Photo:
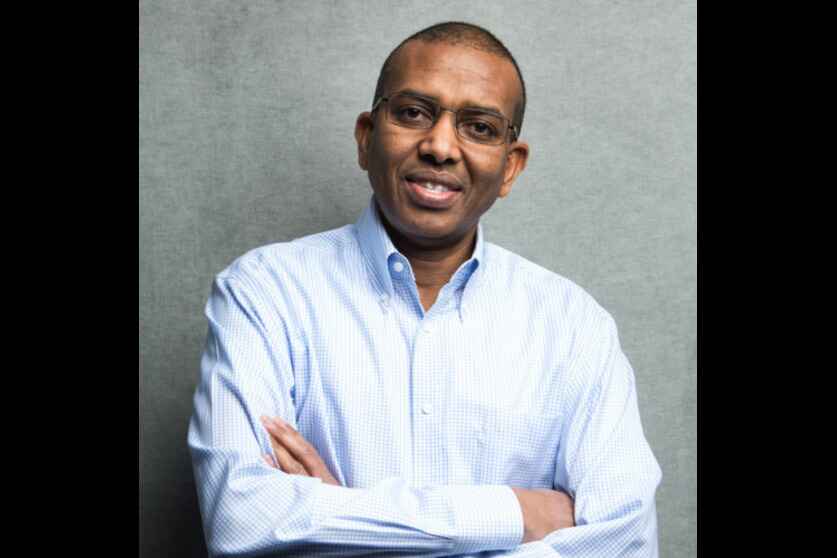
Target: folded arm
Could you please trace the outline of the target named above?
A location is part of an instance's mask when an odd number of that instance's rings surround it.
[[[580,345],[571,365],[564,400],[571,412],[565,419],[555,468],[554,487],[568,492],[574,500],[575,526],[551,532],[540,541],[522,545],[513,550],[488,553],[487,556],[544,557],[578,558],[593,556],[604,558],[610,556],[637,558],[656,558],[658,554],[657,520],[654,496],[661,479],[661,471],[644,436],[639,414],[633,370],[620,347],[616,328],[610,316],[602,310],[586,323],[579,335]]]
[[[265,463],[286,473],[319,478],[326,484],[341,485],[331,473],[316,449],[295,430],[280,418],[262,417],[262,421],[270,436],[273,454],[264,454]],[[537,541],[553,531],[574,526],[574,508],[572,499],[564,492],[546,489],[526,489],[518,487],[511,487],[520,505],[524,526],[523,542]]]
[[[246,277],[218,276],[206,308],[209,329],[188,437],[207,545],[212,556],[256,556],[280,551],[342,555],[360,554],[384,550],[415,554],[450,555],[516,547],[523,537],[521,509],[511,488],[503,486],[439,486],[412,488],[402,478],[389,478],[366,490],[325,484],[320,478],[288,474],[268,466],[261,456],[272,451],[269,437],[259,420],[261,416],[278,414],[292,426],[297,422],[291,392],[294,384],[289,347],[283,345],[290,335],[276,312],[264,311],[276,302],[259,299],[261,290]]]

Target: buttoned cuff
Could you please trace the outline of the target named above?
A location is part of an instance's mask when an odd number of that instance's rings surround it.
[[[497,550],[513,548],[521,544],[524,532],[523,516],[518,499],[511,488],[507,486],[477,485],[473,486],[449,486],[448,489],[456,524],[456,551],[460,553],[479,552],[487,550]]]

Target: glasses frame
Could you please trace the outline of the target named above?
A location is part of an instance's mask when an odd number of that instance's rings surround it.
[[[457,110],[441,106],[441,105],[432,99],[419,95],[402,91],[398,91],[386,96],[382,96],[374,103],[370,112],[373,114],[379,108],[382,103],[387,102],[392,98],[403,94],[432,104],[438,108],[431,126],[427,128],[410,127],[391,120],[388,115],[384,115],[387,121],[397,126],[409,129],[424,130],[430,130],[437,124],[443,111],[451,112],[454,116],[455,129],[457,136],[465,141],[478,145],[485,145],[494,146],[506,144],[509,129],[513,135],[510,143],[518,140],[518,133],[517,129],[505,115],[492,111],[488,111],[472,107],[463,107]],[[489,143],[481,142],[465,137],[459,132],[458,121],[459,113],[463,110],[474,110],[502,118],[507,124],[506,133],[504,139],[499,143]]]

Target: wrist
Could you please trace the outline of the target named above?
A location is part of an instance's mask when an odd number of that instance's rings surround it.
[[[446,491],[450,498],[457,528],[457,542],[454,553],[465,554],[485,551],[511,549],[519,545],[523,537],[523,522],[518,499],[508,486],[487,485],[449,486]]]
[[[517,499],[520,510],[523,527],[523,531],[521,544],[527,543],[536,540],[533,535],[529,527],[528,498],[528,490],[526,489],[515,487],[510,487],[517,498]]]

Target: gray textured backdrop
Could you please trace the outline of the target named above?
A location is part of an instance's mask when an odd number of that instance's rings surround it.
[[[616,318],[625,352],[635,368],[643,427],[665,475],[657,497],[662,557],[696,556],[696,1],[583,1],[453,2],[449,1],[327,2],[140,0],[139,33],[139,385],[140,557],[206,556],[185,436],[206,326],[202,311],[214,275],[247,249],[355,222],[371,191],[357,164],[353,130],[355,115],[369,107],[379,67],[392,47],[413,31],[442,20],[467,20],[490,28],[516,54],[530,97],[522,136],[532,145],[531,162],[508,199],[499,201],[484,219],[487,238],[581,284]]]

